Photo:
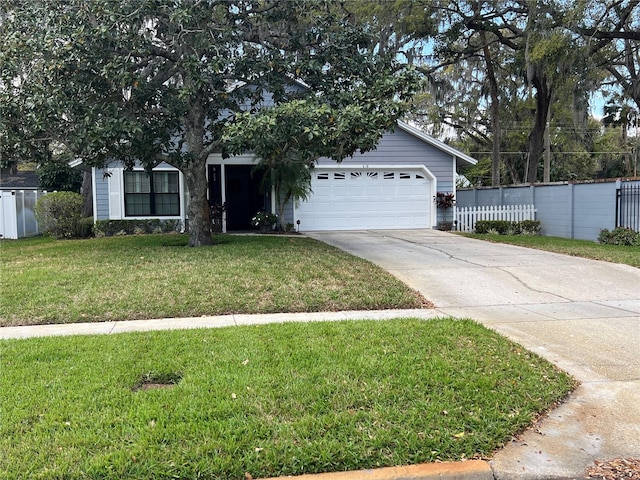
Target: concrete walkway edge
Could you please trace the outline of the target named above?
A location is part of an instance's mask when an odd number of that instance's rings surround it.
[[[308,474],[292,477],[279,477],[283,479],[308,480],[430,480],[434,479],[457,480],[493,480],[492,470],[487,462],[479,460],[469,460],[471,461],[421,464],[406,466],[354,471],[313,474]]]
[[[0,327],[0,339],[14,339],[36,337],[78,335],[111,334],[140,331],[208,328],[275,323],[354,320],[381,320],[399,318],[416,318],[429,319],[450,316],[436,309],[408,309],[402,310],[341,311],[327,312],[261,314],[235,314],[229,315],[155,319],[62,324]]]

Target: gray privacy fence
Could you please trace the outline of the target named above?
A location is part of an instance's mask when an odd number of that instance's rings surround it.
[[[38,199],[47,194],[47,191],[31,190],[0,190],[0,238],[11,239],[16,239],[36,235],[40,233],[34,212],[35,206]]]
[[[456,203],[458,207],[471,207],[505,205],[535,205],[536,219],[541,221],[541,235],[590,240],[596,241],[600,232],[604,228],[611,230],[617,226],[625,226],[637,230],[640,223],[640,198],[638,191],[640,180],[612,180],[602,181],[543,184],[490,188],[458,189]]]

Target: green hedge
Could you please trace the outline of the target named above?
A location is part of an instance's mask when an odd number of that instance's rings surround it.
[[[134,220],[98,220],[94,227],[94,232],[96,237],[144,234],[177,232],[181,230],[181,221],[177,220],[143,219],[136,219]]]
[[[622,227],[618,227],[611,231],[607,229],[602,229],[598,238],[599,243],[615,245],[636,246],[640,246],[640,232],[635,231],[630,228]]]
[[[52,236],[58,239],[73,238],[85,238],[90,237],[92,233],[93,219],[89,217],[82,217],[84,201],[81,195],[74,192],[62,191],[48,194],[39,199],[35,206],[34,212],[39,226],[44,233]]]
[[[482,234],[486,234],[491,233],[503,235],[535,235],[539,234],[541,227],[540,221],[534,220],[526,220],[518,222],[499,220],[481,220],[476,222],[475,227],[475,233]]]

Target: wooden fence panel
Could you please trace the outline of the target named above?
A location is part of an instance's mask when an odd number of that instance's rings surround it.
[[[535,220],[535,205],[505,205],[501,206],[456,207],[455,218],[457,221],[457,230],[465,232],[473,232],[476,222],[480,220],[502,220],[516,222],[527,220]]]

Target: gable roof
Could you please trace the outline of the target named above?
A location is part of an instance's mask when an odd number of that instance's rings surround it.
[[[443,142],[423,132],[417,128],[407,123],[398,120],[397,126],[402,130],[412,135],[422,141],[444,152],[453,156],[456,160],[456,166],[473,165],[477,164],[477,160],[455,148],[450,146]]]

